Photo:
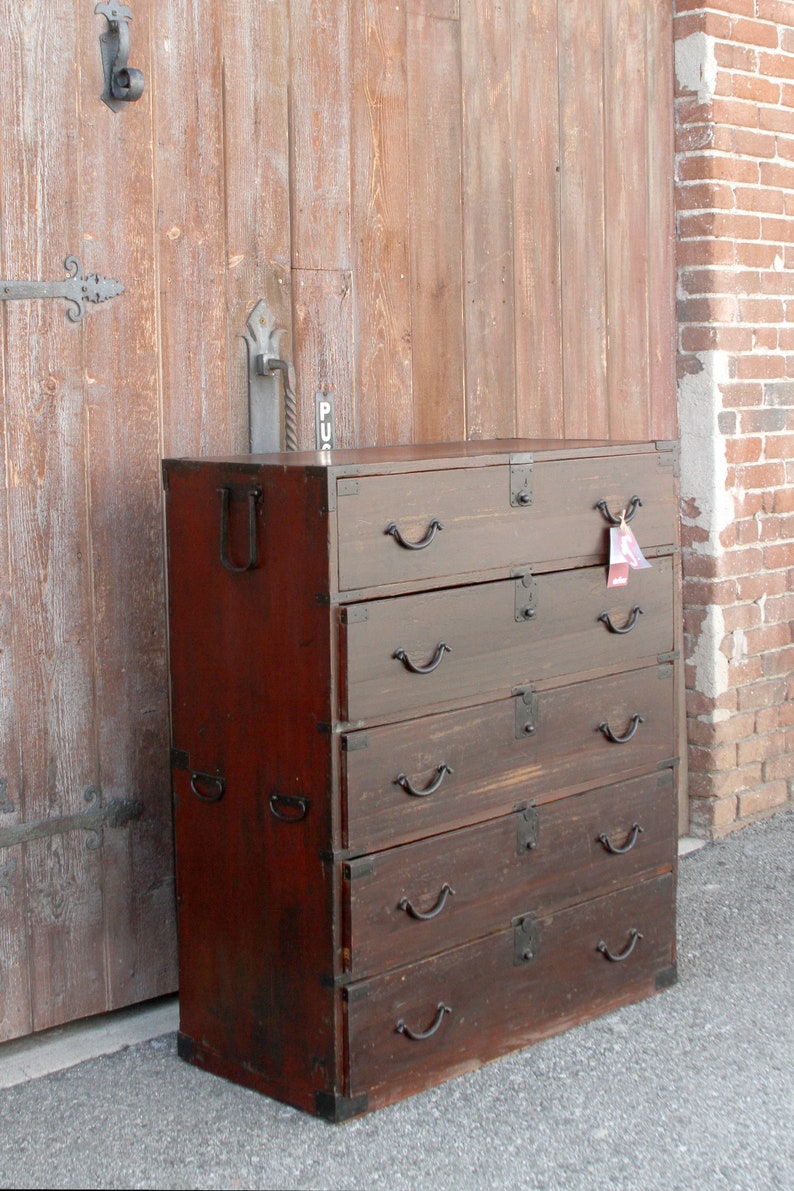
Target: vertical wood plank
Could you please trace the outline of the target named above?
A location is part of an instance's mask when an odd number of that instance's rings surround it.
[[[300,449],[314,450],[315,445],[314,396],[319,392],[334,395],[336,445],[341,447],[358,445],[355,401],[351,399],[354,371],[353,316],[352,278],[350,272],[322,270],[294,270],[293,275],[294,315],[294,336],[296,348],[296,370],[303,379],[303,397],[298,406],[298,443]]]
[[[673,173],[674,151],[673,90],[673,12],[666,0],[652,0],[646,5],[647,28],[648,159],[647,164],[649,251],[649,313],[648,328],[649,350],[650,436],[659,439],[675,439],[678,435],[677,398],[675,381],[677,328],[675,304],[675,242]]]
[[[517,432],[521,435],[556,438],[564,437],[560,239],[560,150],[557,0],[529,0],[525,3],[513,3],[511,17],[513,92],[513,176],[515,223],[515,267]]]
[[[607,438],[609,430],[606,373],[604,145],[603,128],[603,28],[601,0],[583,6],[560,1],[558,5],[559,28],[561,175],[561,249],[564,391],[564,434],[569,437]]]
[[[291,117],[293,266],[300,269],[325,269],[344,270],[350,268],[350,142],[351,113],[350,92],[350,3],[331,0],[293,0],[290,6],[290,67],[292,102]]]
[[[461,11],[463,167],[465,364],[468,438],[512,437],[516,432],[512,169],[510,39],[510,3],[496,4],[491,0],[470,0]]]
[[[64,303],[46,300],[10,304],[5,311],[5,363],[6,473],[8,478],[14,687],[21,757],[19,816],[27,822],[85,810],[84,793],[96,785],[98,768],[94,726],[93,623],[83,412],[83,328],[66,320]],[[75,150],[81,133],[77,64],[79,15],[76,2],[54,10],[4,3],[0,12],[7,54],[0,100],[4,145],[14,156],[0,179],[2,256],[7,276],[24,278],[61,278],[66,254],[81,254],[80,181]],[[27,887],[32,1024],[36,1030],[103,1009],[106,1003],[101,860],[86,848],[84,835],[72,832],[33,842],[19,849]]]
[[[157,253],[164,455],[206,455],[227,452],[232,436],[228,401],[225,208],[223,157],[219,15],[215,0],[166,0],[152,9],[152,81],[156,153],[154,200],[158,214]]]
[[[406,164],[408,153],[406,52],[406,13],[402,5],[384,5],[377,0],[354,5],[351,30],[353,71],[352,148],[352,241],[354,257],[356,312],[355,374],[359,403],[359,445],[384,445],[411,441],[413,433],[409,240],[409,202]]]
[[[258,301],[264,299],[276,327],[282,328],[277,347],[282,359],[293,360],[290,273],[291,258],[289,196],[289,41],[288,0],[271,0],[266,4],[252,4],[247,0],[220,0],[223,71],[222,88],[225,198],[227,231],[228,387],[231,450],[248,450],[248,359],[244,335],[249,314]]]
[[[461,85],[459,23],[409,12],[408,33],[409,170],[411,202],[411,249],[414,433],[417,442],[453,441],[466,439],[462,272]]]
[[[99,784],[105,804],[116,798],[144,803],[142,819],[103,832],[104,900],[109,1009],[170,992],[176,985],[174,908],[168,758],[168,713],[159,465],[160,421],[157,356],[156,218],[151,199],[154,167],[149,11],[143,4],[136,7],[131,34],[135,62],[149,84],[140,100],[116,114],[96,99],[103,85],[97,54],[82,54],[82,133],[80,145],[85,252],[93,270],[105,268],[125,283],[124,296],[84,322],[87,471],[90,499],[95,645],[96,728],[100,761]],[[88,11],[82,15],[81,45],[91,46],[98,18]],[[124,185],[107,183],[125,162]]]
[[[607,313],[607,361],[610,440],[643,440],[649,436],[648,311],[648,206],[645,196],[648,174],[646,54],[646,0],[604,0],[605,209],[606,223]]]

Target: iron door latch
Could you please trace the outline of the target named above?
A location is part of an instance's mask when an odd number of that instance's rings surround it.
[[[107,17],[108,29],[99,36],[105,86],[101,99],[115,112],[120,111],[123,103],[137,101],[144,91],[144,77],[142,71],[127,66],[130,46],[129,22],[132,18],[132,11],[124,5],[111,3],[96,3],[95,13]]]

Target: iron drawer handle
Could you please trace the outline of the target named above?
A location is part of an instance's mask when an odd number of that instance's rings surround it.
[[[398,909],[404,910],[410,916],[415,919],[423,921],[431,920],[441,913],[446,903],[449,896],[455,896],[455,891],[445,882],[442,887],[436,903],[431,910],[424,912],[417,910],[407,897],[403,897],[398,904]]]
[[[298,823],[307,815],[309,803],[306,798],[299,796],[292,796],[275,792],[270,795],[269,803],[272,814],[278,819],[287,823]]]
[[[434,793],[438,790],[447,774],[453,774],[455,771],[444,762],[437,767],[436,776],[422,791],[413,786],[409,778],[404,774],[399,774],[395,780],[395,784],[399,785],[410,795],[416,797],[425,797]]]
[[[629,617],[624,626],[619,627],[612,622],[609,613],[603,612],[599,615],[598,620],[606,625],[610,632],[618,634],[628,634],[635,626],[639,617],[644,612],[640,606],[634,606]]]
[[[433,657],[430,662],[423,666],[415,664],[410,658],[405,650],[400,648],[395,651],[393,657],[397,660],[401,661],[406,668],[411,672],[417,674],[428,674],[434,671],[440,664],[443,658],[445,652],[452,652],[452,649],[445,642],[441,642],[437,647]]]
[[[431,1037],[437,1032],[441,1025],[445,1014],[451,1014],[452,1008],[441,1002],[438,1004],[436,1016],[432,1024],[426,1031],[418,1032],[413,1031],[402,1019],[397,1022],[396,1027],[396,1032],[403,1034],[413,1041],[420,1041],[425,1040]]]
[[[242,573],[254,569],[257,563],[256,506],[262,496],[262,490],[258,486],[248,490],[248,515],[249,519],[248,536],[248,561],[243,565],[239,566],[232,563],[229,558],[228,549],[229,509],[231,490],[227,487],[218,488],[221,498],[220,557],[223,566],[232,573]]]
[[[444,529],[444,525],[437,517],[433,517],[429,523],[428,528],[423,538],[416,542],[411,542],[405,539],[400,532],[395,522],[390,522],[385,529],[386,534],[392,536],[399,545],[404,548],[410,550],[420,550],[429,546],[435,538],[437,531]]]
[[[613,525],[619,525],[622,519],[626,523],[630,522],[636,514],[638,508],[642,506],[643,502],[637,495],[633,495],[622,517],[616,517],[610,511],[606,500],[599,500],[594,507],[600,510],[608,521]]]
[[[635,713],[632,717],[629,728],[626,733],[622,736],[617,735],[613,732],[608,723],[604,722],[599,725],[599,729],[603,734],[611,743],[622,744],[629,742],[634,736],[637,731],[639,724],[644,723],[644,717]]]
[[[192,771],[190,775],[190,788],[196,797],[206,803],[214,803],[221,799],[225,791],[225,778],[221,775],[215,775],[196,771]]]
[[[605,956],[605,958],[611,962],[621,962],[629,957],[632,953],[638,940],[642,939],[643,935],[635,929],[631,929],[629,936],[629,941],[623,951],[617,954],[611,953],[603,940],[599,941],[596,949]]]
[[[638,836],[644,830],[639,824],[635,822],[625,843],[621,846],[613,845],[606,834],[602,833],[598,836],[598,840],[610,854],[618,855],[627,853],[635,846]]]

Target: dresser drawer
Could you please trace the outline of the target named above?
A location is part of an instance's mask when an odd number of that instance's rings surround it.
[[[512,470],[508,460],[489,466],[365,476],[337,480],[338,572],[340,591],[461,575],[471,571],[511,567],[528,562],[606,556],[608,520],[596,504],[603,499],[616,516],[637,496],[642,500],[632,524],[642,547],[666,545],[676,542],[676,510],[670,452],[539,461]],[[532,503],[511,505],[511,491],[521,491],[524,484]]]
[[[349,969],[355,978],[409,963],[505,928],[515,916],[530,911],[538,915],[633,882],[639,876],[670,868],[675,860],[673,772],[665,771],[513,814],[349,862],[344,865],[349,941]]]
[[[645,771],[672,759],[675,689],[671,662],[539,692],[533,697],[516,696],[470,708],[348,734],[340,741],[344,796],[344,845],[355,850],[373,851],[508,812],[523,800],[544,801]],[[602,722],[621,736],[630,732],[637,716],[641,717],[628,741],[615,744],[600,729]],[[534,732],[523,730],[534,722]]]
[[[512,928],[422,962],[349,987],[346,1006],[351,1095],[369,1090],[370,1106],[391,1102],[409,1091],[428,1086],[455,1071],[470,1070],[494,1058],[641,997],[673,982],[675,975],[673,877],[669,874],[548,916],[521,920]]]
[[[633,572],[628,589],[608,590],[603,566],[543,574],[525,579],[506,580],[367,602],[342,609],[341,645],[344,677],[341,693],[340,718],[353,722],[413,716],[424,706],[484,697],[491,692],[510,692],[515,686],[590,670],[617,668],[673,650],[673,567],[671,557],[656,558],[652,569]],[[613,632],[600,617],[608,613],[614,628],[634,624],[630,632]]]

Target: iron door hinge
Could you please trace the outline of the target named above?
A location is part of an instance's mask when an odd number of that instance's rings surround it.
[[[0,300],[36,300],[48,298],[62,298],[74,305],[67,312],[70,321],[79,322],[84,318],[87,302],[92,304],[104,302],[124,292],[124,287],[121,283],[98,274],[89,274],[84,276],[81,262],[75,256],[67,256],[63,264],[70,276],[62,281],[30,281],[0,280]]]

